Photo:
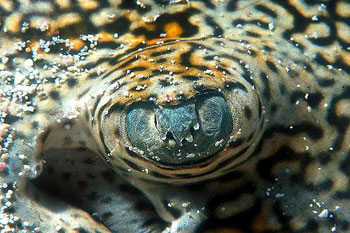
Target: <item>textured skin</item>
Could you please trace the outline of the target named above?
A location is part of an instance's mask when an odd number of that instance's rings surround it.
[[[5,0],[0,2],[0,53],[2,57],[0,64],[1,116],[1,156],[2,214],[15,222],[0,225],[13,231],[70,232],[330,232],[350,232],[350,192],[349,188],[350,162],[350,80],[350,4],[346,1],[208,1],[143,1],[113,0],[93,1],[67,0],[45,1]],[[178,168],[166,167],[139,157],[130,151],[130,145],[123,141],[122,118],[125,107],[136,101],[151,99],[160,105],[175,105],[209,90],[216,90],[229,99],[242,133],[233,132],[225,148],[213,159],[199,165]],[[93,151],[75,150],[71,148],[84,148]],[[129,183],[141,191],[135,190]]]

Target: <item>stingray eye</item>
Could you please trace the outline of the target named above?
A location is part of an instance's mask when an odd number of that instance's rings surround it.
[[[126,114],[126,130],[128,138],[133,146],[137,148],[136,153],[144,157],[165,165],[185,165],[196,164],[215,156],[216,153],[221,150],[227,141],[232,130],[232,117],[230,108],[227,102],[223,96],[212,94],[200,95],[182,104],[174,106],[158,106],[152,102],[138,102],[131,105]]]
[[[261,136],[263,124],[263,115],[260,98],[255,88],[251,87],[246,81],[239,83],[231,83],[225,91],[218,92],[214,90],[204,90],[200,93],[175,105],[168,104],[159,105],[152,101],[139,101],[126,105],[112,104],[103,111],[100,127],[101,151],[105,151],[104,156],[116,171],[135,171],[143,177],[147,168],[148,177],[164,180],[168,182],[188,182],[188,177],[197,177],[192,180],[202,180],[208,177],[216,176],[226,172],[241,164],[250,157]]]

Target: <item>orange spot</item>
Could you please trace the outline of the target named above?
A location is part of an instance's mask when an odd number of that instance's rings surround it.
[[[152,39],[154,40],[150,40],[145,43],[148,45],[152,45],[156,44],[161,41],[165,41],[161,39]]]
[[[114,37],[111,33],[105,32],[101,32],[99,33],[100,37],[98,41],[101,42],[109,42],[113,40],[114,38]]]
[[[154,31],[156,28],[156,26],[152,24],[144,24],[143,27],[144,27],[149,31]]]
[[[76,38],[73,38],[69,39],[69,41],[72,45],[73,43],[74,49],[75,50],[79,50],[84,46],[84,42],[81,40]]]
[[[9,32],[16,33],[18,33],[20,30],[21,25],[22,15],[18,13],[15,13],[13,14],[7,18],[6,17],[5,26]]]
[[[179,24],[175,22],[171,22],[167,24],[166,24],[164,28],[165,32],[167,35],[167,37],[179,37],[183,32],[183,30]]]
[[[78,0],[80,7],[81,7],[85,10],[87,11],[96,9],[98,7],[98,3],[94,1],[88,0]]]
[[[344,53],[341,54],[342,59],[346,65],[350,66],[350,54]]]
[[[124,41],[124,45],[125,44],[129,46],[129,48],[131,48],[135,47],[141,43],[146,39],[144,35],[136,36],[133,35],[128,33],[128,34],[122,36],[117,39],[120,41]]]

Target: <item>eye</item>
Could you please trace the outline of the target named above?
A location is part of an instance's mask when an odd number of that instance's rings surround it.
[[[197,164],[210,158],[220,151],[228,140],[232,129],[232,117],[230,108],[227,102],[223,96],[210,94],[205,94],[196,97],[185,103],[174,106],[158,106],[152,102],[138,102],[131,105],[126,114],[126,130],[128,138],[133,146],[137,148],[136,153],[146,158],[165,165],[173,165],[177,166]]]
[[[116,172],[122,172],[127,176],[135,175],[168,182],[185,182],[191,177],[191,182],[221,175],[240,165],[252,156],[254,150],[260,139],[264,120],[262,106],[258,93],[246,80],[236,80],[238,81],[227,84],[227,88],[220,91],[209,89],[203,89],[193,96],[171,104],[164,102],[149,101],[141,100],[122,105],[117,101],[113,103],[105,102],[106,107],[98,111],[100,113],[99,133],[98,137],[101,153]]]

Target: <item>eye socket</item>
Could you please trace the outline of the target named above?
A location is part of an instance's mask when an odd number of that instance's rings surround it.
[[[131,105],[126,114],[126,130],[128,138],[132,145],[138,149],[138,154],[162,164],[179,166],[199,163],[214,156],[217,152],[221,150],[227,141],[232,130],[232,117],[230,109],[227,102],[221,95],[209,94],[200,95],[185,103],[175,106],[158,106],[152,102],[137,102]]]

